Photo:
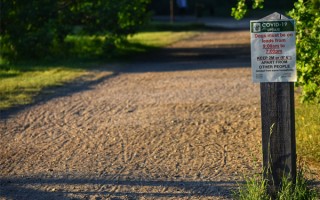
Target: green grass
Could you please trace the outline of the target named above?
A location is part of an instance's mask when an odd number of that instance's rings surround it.
[[[0,109],[3,109],[11,107],[15,105],[21,105],[31,103],[33,98],[42,90],[47,87],[52,86],[59,86],[76,78],[85,74],[85,70],[79,69],[69,68],[61,66],[62,67],[30,66],[26,66],[22,69],[19,69],[19,67],[13,66],[6,69],[2,68],[0,70]]]
[[[69,54],[78,58],[105,59],[115,58],[117,59],[126,57],[127,61],[131,56],[163,47],[184,39],[189,38],[197,34],[196,32],[188,31],[179,32],[167,31],[160,31],[156,32],[144,32],[133,35],[128,37],[128,41],[124,43],[117,44],[117,48],[108,52],[111,52],[107,55],[105,54],[104,45],[108,38],[104,36],[74,36],[74,35],[66,37],[66,42],[70,44],[71,48]]]
[[[244,185],[239,186],[237,191],[234,191],[234,199],[245,200],[266,200],[268,199],[268,195],[266,192],[267,185],[267,181],[265,179],[264,180],[262,175],[254,175],[254,177],[250,178],[246,178],[245,183]]]
[[[294,185],[292,181],[285,177],[282,179],[282,183],[279,190],[275,195],[275,200],[315,200],[320,199],[315,189],[310,188],[308,181],[304,177],[303,170],[299,170]],[[245,200],[272,200],[271,195],[267,193],[268,184],[267,180],[263,178],[262,174],[253,176],[252,178],[247,178],[244,185],[240,185],[237,191],[234,191],[234,199]]]
[[[297,103],[295,111],[296,113],[296,133],[297,153],[298,155],[311,161],[315,161],[316,163],[320,163],[320,104],[307,104]]]
[[[129,37],[129,41],[133,43],[141,43],[148,46],[159,47],[163,47],[171,44],[181,40],[189,38],[194,36],[198,33],[193,31],[187,32],[176,32],[168,31],[165,31],[161,32],[145,32],[137,34],[131,37]]]
[[[28,104],[32,102],[35,96],[48,87],[63,85],[80,77],[88,73],[93,65],[99,65],[96,63],[102,63],[120,60],[125,60],[130,61],[130,57],[139,54],[166,46],[178,41],[184,39],[194,36],[197,32],[180,32],[162,31],[158,32],[155,31],[139,33],[128,38],[128,43],[119,44],[115,52],[111,52],[107,54],[103,50],[106,37],[100,36],[69,36],[65,39],[70,47],[69,52],[65,53],[69,57],[59,61],[56,58],[48,61],[41,61],[37,63],[27,62],[22,62],[11,64],[5,64],[4,60],[0,59],[0,110],[7,109],[14,106]],[[63,50],[59,53],[64,54]]]

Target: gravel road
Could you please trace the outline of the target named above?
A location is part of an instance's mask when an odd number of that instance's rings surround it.
[[[0,144],[0,199],[165,199],[231,199],[232,190],[242,183],[244,176],[249,176],[260,171],[261,167],[260,102],[259,85],[251,83],[249,39],[248,31],[228,31],[224,32],[204,32],[186,41],[179,42],[161,51],[141,57],[130,63],[119,63],[112,67],[117,71],[109,72],[110,66],[100,67],[96,75],[107,74],[93,84],[85,83],[78,84],[77,89],[61,90],[57,96],[16,112],[2,115],[0,122],[1,137]]]

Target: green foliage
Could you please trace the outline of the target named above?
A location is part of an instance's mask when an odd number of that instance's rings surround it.
[[[320,103],[320,57],[319,53],[320,49],[320,4],[320,0],[296,0],[298,1],[294,4],[294,8],[288,13],[290,17],[296,20],[297,31],[296,34],[297,64],[297,69],[298,77],[297,86],[302,86],[302,102],[312,102]],[[236,19],[240,19],[244,17],[248,10],[245,0],[238,0],[238,3],[236,7],[232,8],[232,13],[230,14],[236,18]],[[263,0],[253,0],[253,8],[262,8]]]
[[[248,12],[248,8],[247,5],[246,0],[238,0],[236,7],[233,7],[231,12],[231,16],[238,20],[242,19],[247,13]],[[257,8],[261,9],[263,8],[263,4],[264,0],[252,0],[252,7],[253,9],[257,9]]]
[[[247,13],[248,11],[246,3],[246,0],[238,0],[237,6],[232,8],[231,16],[235,17],[235,19],[239,20],[243,18]]]
[[[296,177],[295,183],[291,180],[284,176],[282,179],[281,185],[279,191],[275,195],[275,199],[280,200],[314,200],[318,199],[318,195],[315,189],[311,189],[308,185],[309,183],[304,177],[303,170],[299,170]],[[244,200],[272,200],[271,196],[267,192],[268,185],[267,184],[268,181],[260,175],[256,175],[251,178],[247,178],[245,185],[239,187],[238,191],[234,193],[235,199]]]
[[[277,195],[276,199],[281,200],[314,200],[318,199],[317,196],[318,196],[316,190],[308,187],[309,182],[304,178],[304,174],[302,170],[299,170],[297,174],[296,180],[295,183],[287,178],[285,177],[282,178],[282,182],[280,190],[277,194]]]
[[[244,181],[246,181],[245,185],[239,187],[238,191],[237,191],[234,193],[235,199],[244,200],[255,200],[259,199],[260,200],[268,200],[270,199],[266,192],[267,190],[267,180],[266,180],[261,176],[263,175],[255,175],[255,176],[251,178],[248,178]]]
[[[63,66],[51,67],[53,66],[48,67],[44,65],[42,66],[27,65],[19,66],[12,66],[0,66],[0,110],[8,108],[17,105],[21,105],[31,103],[33,99],[43,88],[51,86],[58,86],[71,81],[80,76],[87,73],[83,70],[74,68],[70,68]]]
[[[48,53],[48,47],[53,46],[49,43],[52,43],[56,30],[53,24],[54,15],[55,15],[54,11],[56,6],[54,1],[50,0],[44,1],[36,1],[10,0],[1,0],[1,51],[3,56],[18,56],[25,57],[29,55],[33,57],[37,52],[38,56],[43,56]]]
[[[314,101],[320,104],[320,53],[319,55],[320,47],[320,5],[320,0],[311,0],[307,1],[303,0],[298,0],[294,5],[294,9],[288,13],[292,18],[296,20],[296,24],[297,28],[296,35],[297,58],[297,62],[298,80],[297,85],[302,87],[303,90],[302,95],[302,101]]]
[[[26,1],[20,0],[1,0],[1,53],[3,57],[12,60],[18,58],[31,59],[47,57],[51,54],[58,52],[61,47],[66,48],[65,43],[66,36],[75,32],[82,34],[109,35],[107,36],[113,40],[107,40],[105,51],[112,51],[115,47],[115,43],[126,38],[126,36],[135,33],[148,19],[149,13],[145,10],[149,0],[85,0],[81,1],[51,0],[45,0],[41,1],[35,0]]]

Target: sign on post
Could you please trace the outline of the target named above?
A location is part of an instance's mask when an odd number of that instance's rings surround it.
[[[288,19],[280,20],[276,19],[270,20],[263,20],[254,20],[250,21],[251,33],[251,57],[253,80],[255,82],[293,82],[297,80],[296,65],[296,56],[295,33],[295,27],[294,20]]]
[[[294,181],[296,176],[296,152],[295,129],[294,96],[294,82],[297,78],[296,71],[295,25],[294,21],[289,19],[278,13],[274,13],[259,20],[250,21],[251,45],[252,78],[254,82],[260,82],[261,102],[262,140],[264,174],[268,181],[268,188],[269,192],[273,197],[279,189],[284,176]]]

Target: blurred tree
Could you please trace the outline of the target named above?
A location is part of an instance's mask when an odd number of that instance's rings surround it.
[[[26,58],[30,59],[49,56],[53,49],[63,45],[65,37],[73,31],[76,26],[81,28],[83,33],[92,34],[107,35],[109,39],[108,44],[111,48],[116,41],[124,39],[127,35],[135,33],[141,25],[147,21],[148,15],[146,8],[150,0],[55,0],[31,0],[27,1],[21,0],[1,0],[1,27],[0,31],[1,37],[1,50],[2,56],[10,59],[21,58]]]
[[[320,46],[320,0],[297,0],[294,4],[294,8],[287,14],[296,21],[297,30],[296,28],[297,64],[298,80],[296,85],[301,86],[302,90],[302,101],[307,102],[313,101],[320,104],[320,54],[319,56]],[[236,18],[236,19],[240,19],[244,17],[248,10],[247,5],[245,0],[238,0],[238,3],[236,7],[232,8],[232,13],[230,14]],[[253,0],[253,9],[259,8],[263,8],[263,0]]]
[[[56,29],[55,22],[57,6],[56,2],[53,0],[38,1],[34,0],[29,1],[17,0],[1,0],[1,52],[6,56],[14,57],[19,56],[24,57],[29,55],[33,56],[38,53],[38,56],[42,56],[47,53],[49,47],[50,47],[54,37]]]

